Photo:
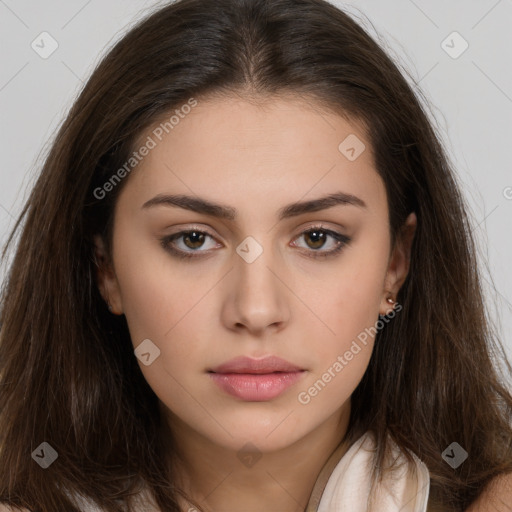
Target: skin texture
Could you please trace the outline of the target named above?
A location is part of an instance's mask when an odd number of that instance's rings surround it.
[[[417,218],[412,213],[394,250],[390,246],[386,190],[375,169],[370,145],[362,126],[288,95],[256,103],[236,98],[205,99],[153,148],[131,175],[120,194],[115,211],[112,267],[105,265],[99,274],[99,288],[115,314],[125,314],[134,347],[149,338],[161,353],[148,367],[139,362],[142,372],[159,399],[180,451],[184,487],[209,510],[303,511],[319,471],[344,434],[350,414],[350,396],[366,370],[373,344],[371,336],[347,365],[307,405],[298,402],[298,394],[314,384],[346,352],[360,333],[376,324],[379,315],[390,311],[386,298],[395,297],[409,270],[409,254]],[[272,401],[248,402],[229,396],[212,382],[207,370],[240,355],[256,358],[274,354],[306,370],[300,381]],[[166,205],[143,208],[144,203],[159,194],[188,194],[236,208],[236,220],[229,220]],[[290,203],[314,199],[340,191],[359,197],[367,206],[341,205],[278,221],[278,210]],[[336,246],[335,238],[327,237],[323,246],[303,232],[319,225],[352,238],[340,252],[324,259],[311,257]],[[179,260],[161,246],[160,239],[184,230],[208,232],[203,243],[183,237],[174,241],[174,246],[198,256]],[[351,162],[338,149],[339,143],[353,133],[367,146],[358,158]],[[238,255],[235,249],[250,235],[264,250],[251,264]],[[262,456],[251,468],[243,464],[236,454],[250,441]],[[102,239],[96,238],[98,257],[106,261]]]
[[[467,512],[509,512],[512,508],[512,474],[506,474],[496,478],[490,483],[481,495],[467,510]]]

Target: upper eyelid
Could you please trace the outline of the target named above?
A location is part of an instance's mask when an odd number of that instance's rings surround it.
[[[215,238],[218,237],[212,233],[211,230],[216,231],[209,227],[210,226],[205,227],[198,225],[192,225],[181,228],[177,231],[168,236],[173,236],[179,234],[188,233],[194,231],[205,233]],[[322,221],[318,221],[312,224],[301,227],[299,231],[297,232],[297,236],[313,229],[321,229],[327,231],[338,232],[337,230],[343,228],[335,228],[327,226]]]

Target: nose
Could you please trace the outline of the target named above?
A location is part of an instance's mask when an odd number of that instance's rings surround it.
[[[222,321],[229,330],[245,331],[258,336],[265,334],[268,330],[277,331],[283,329],[290,319],[289,298],[290,292],[287,288],[285,272],[270,250],[264,250],[253,262],[248,262],[237,254],[234,258],[234,267],[229,274],[229,284],[226,288],[226,292],[222,315]]]

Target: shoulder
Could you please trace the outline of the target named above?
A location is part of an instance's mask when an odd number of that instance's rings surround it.
[[[493,480],[490,483],[479,497],[470,507],[466,509],[466,512],[509,512],[512,501],[512,473],[508,473],[497,477]]]

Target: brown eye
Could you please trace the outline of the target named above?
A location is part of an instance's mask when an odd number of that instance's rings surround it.
[[[302,232],[296,240],[304,238],[306,246],[301,248],[310,249],[306,251],[308,256],[315,258],[320,258],[332,256],[341,251],[351,240],[351,238],[337,232],[319,227],[314,227]],[[332,247],[325,250],[321,250],[326,244],[329,245],[329,240],[332,239],[330,246]]]
[[[326,233],[318,230],[312,230],[314,231],[309,231],[304,234],[306,240],[310,240],[312,242],[307,245],[314,249],[319,249],[325,244],[326,240]]]
[[[206,232],[195,230],[189,230],[187,231],[182,231],[166,237],[160,240],[162,247],[173,255],[182,258],[189,258],[201,256],[201,253],[209,253],[208,249],[215,248],[215,242],[213,236]],[[210,247],[207,243],[210,238]]]
[[[196,249],[201,247],[204,243],[204,239],[205,239],[204,233],[199,232],[195,231],[193,231],[183,236],[183,240],[186,246],[192,249]],[[190,240],[190,244],[186,242]]]

